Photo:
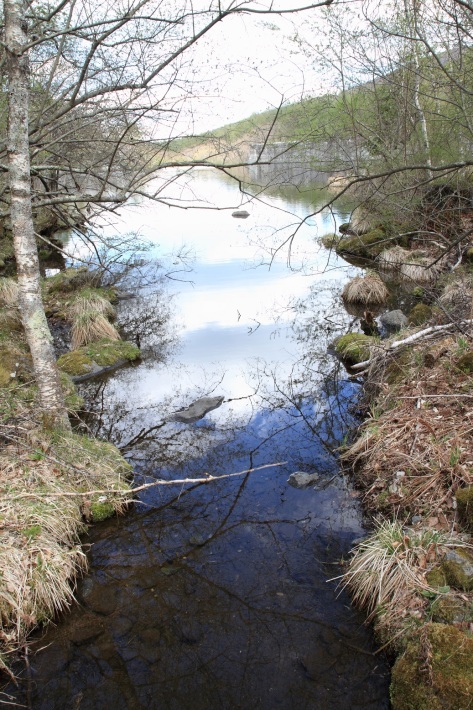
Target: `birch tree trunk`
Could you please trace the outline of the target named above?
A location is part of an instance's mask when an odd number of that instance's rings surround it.
[[[58,424],[70,428],[52,342],[52,338],[46,318],[41,295],[39,263],[32,216],[30,163],[28,130],[29,100],[29,62],[27,49],[27,30],[23,12],[22,0],[4,0],[5,28],[8,86],[8,160],[11,203],[11,220],[19,289],[19,304],[23,326],[32,357],[35,376],[40,395],[40,406],[47,424]]]

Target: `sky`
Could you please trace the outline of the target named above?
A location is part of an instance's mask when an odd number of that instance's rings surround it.
[[[281,102],[295,102],[308,95],[319,95],[329,90],[330,86],[327,75],[315,66],[302,54],[293,38],[303,23],[306,31],[318,32],[321,26],[324,9],[320,8],[295,14],[276,16],[235,15],[225,19],[200,41],[193,54],[192,61],[184,69],[186,79],[192,83],[195,97],[186,107],[185,114],[190,124],[187,130],[197,132],[213,129],[280,105]],[[288,7],[301,6],[293,0],[287,0],[284,4]]]

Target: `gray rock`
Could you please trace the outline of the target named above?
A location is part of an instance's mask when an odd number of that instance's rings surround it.
[[[381,323],[388,331],[395,332],[400,330],[408,324],[408,318],[403,314],[401,310],[395,310],[393,311],[389,311],[381,315],[379,319]]]
[[[232,217],[236,218],[240,218],[245,219],[250,216],[250,213],[248,211],[244,210],[237,210],[232,213]]]
[[[304,472],[297,471],[291,474],[288,479],[287,482],[292,486],[299,489],[303,489],[308,487],[318,482],[320,476],[316,473],[311,474]]]
[[[442,566],[446,575],[448,584],[456,588],[468,591],[473,591],[473,556],[466,548],[455,548],[447,550]]]
[[[223,395],[218,397],[204,397],[197,400],[191,404],[188,408],[179,411],[167,417],[166,421],[175,421],[188,424],[193,423],[201,419],[209,412],[221,406],[224,400]]]

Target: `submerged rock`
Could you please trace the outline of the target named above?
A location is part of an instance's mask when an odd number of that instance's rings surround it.
[[[188,424],[193,423],[201,419],[209,412],[221,406],[224,400],[224,396],[220,396],[216,397],[204,397],[199,399],[194,402],[186,409],[178,411],[166,418],[166,421],[175,421]]]
[[[287,482],[292,486],[299,489],[303,489],[308,487],[318,482],[320,478],[319,474],[315,473],[311,474],[304,472],[298,471],[291,474],[288,479]]]

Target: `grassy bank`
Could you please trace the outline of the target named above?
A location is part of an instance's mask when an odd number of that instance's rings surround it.
[[[89,524],[122,512],[132,497],[130,485],[131,468],[114,446],[80,433],[44,428],[39,410],[31,360],[23,335],[17,308],[17,287],[14,278],[0,278],[0,529],[0,667],[7,670],[15,653],[25,645],[27,636],[32,629],[47,622],[72,602],[75,579],[85,570],[86,560],[79,539]],[[94,281],[95,276],[84,269],[69,269],[44,282],[43,297],[53,331],[60,323],[62,335],[67,332],[71,350],[58,359],[62,369],[61,379],[70,416],[76,416],[83,404],[70,375],[96,371],[139,356],[138,347],[122,341],[114,324],[113,290],[101,289]]]
[[[394,710],[420,710],[424,708],[470,708],[473,696],[473,414],[473,267],[468,236],[450,259],[449,249],[442,244],[442,267],[432,270],[428,264],[438,258],[438,245],[418,240],[414,231],[409,244],[399,247],[401,236],[391,230],[391,249],[386,249],[386,227],[376,236],[352,233],[324,240],[327,248],[369,260],[370,267],[379,273],[392,293],[393,284],[406,305],[401,330],[387,338],[352,333],[335,346],[356,375],[363,374],[366,418],[352,444],[341,457],[360,493],[361,502],[372,523],[372,532],[355,547],[340,583],[350,589],[355,604],[365,609],[382,645],[395,656],[390,694]],[[352,285],[353,304],[359,305],[362,328],[377,328],[376,316],[389,309],[389,292],[382,303],[369,301],[370,277],[365,285],[362,278]],[[421,271],[410,268],[422,262]],[[471,220],[469,212],[461,219]]]

